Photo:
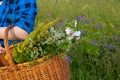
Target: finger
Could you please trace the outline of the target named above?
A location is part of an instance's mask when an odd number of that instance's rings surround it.
[[[1,53],[3,54],[7,51],[4,50],[2,50]]]
[[[5,50],[0,50],[0,54],[4,54],[5,52]]]
[[[4,50],[6,49],[0,46],[0,50]]]
[[[5,48],[2,47],[0,43],[0,54],[1,54],[5,53]]]

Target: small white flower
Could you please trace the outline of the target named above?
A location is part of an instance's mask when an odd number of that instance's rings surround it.
[[[63,33],[58,33],[60,32],[56,33],[55,32],[54,38],[57,39],[62,39],[60,38],[65,37],[65,34]]]
[[[50,29],[50,32],[56,32],[54,28],[52,26]]]
[[[81,34],[81,32],[79,31],[75,31],[73,34],[73,36],[80,36]]]
[[[68,27],[65,29],[66,34],[70,34],[72,30]]]
[[[76,29],[77,26],[77,20],[74,20],[74,25]]]
[[[31,57],[34,57],[34,52],[31,52]]]
[[[76,31],[72,34],[73,38],[74,36],[76,40],[80,39],[81,32],[80,31]]]
[[[75,37],[71,36],[66,39],[71,40]]]

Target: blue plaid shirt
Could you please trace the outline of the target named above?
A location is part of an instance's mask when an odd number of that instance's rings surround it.
[[[33,31],[34,27],[34,21],[37,14],[38,8],[37,10],[36,0],[3,0],[1,5],[0,6],[0,27],[6,27],[10,25],[17,26],[26,31],[29,33],[32,31]],[[4,44],[3,40],[0,39],[0,44],[4,45],[2,44]],[[14,41],[9,41],[9,45],[10,44]]]

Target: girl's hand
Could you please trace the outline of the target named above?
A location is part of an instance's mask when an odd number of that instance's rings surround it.
[[[0,54],[4,54],[6,51],[4,50],[6,49],[2,47],[0,43]]]

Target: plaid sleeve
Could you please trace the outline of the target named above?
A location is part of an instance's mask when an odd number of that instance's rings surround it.
[[[13,25],[18,26],[29,33],[33,30],[34,26],[34,21],[37,14],[37,9],[36,0],[17,0],[16,5],[17,3],[15,10],[16,15],[14,16],[16,17],[15,20],[15,24]]]

